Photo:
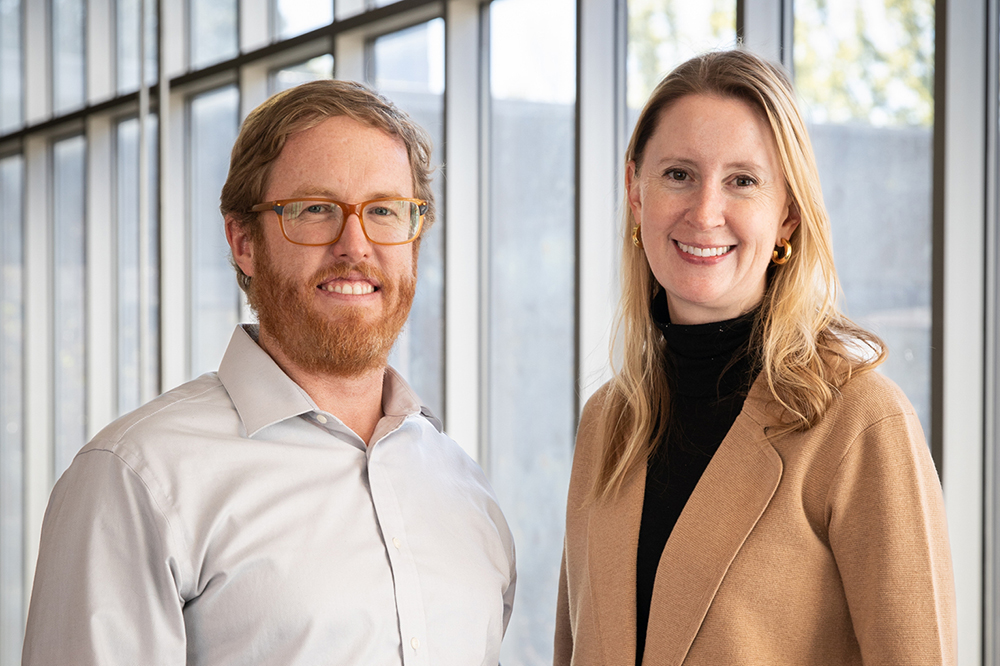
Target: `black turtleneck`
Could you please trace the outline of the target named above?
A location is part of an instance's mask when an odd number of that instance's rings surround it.
[[[660,558],[669,536],[683,508],[713,456],[741,410],[751,383],[759,370],[755,356],[748,353],[754,317],[752,312],[728,321],[696,325],[670,324],[665,295],[662,290],[652,303],[653,320],[664,335],[667,352],[667,372],[671,397],[668,429],[665,438],[657,444],[648,462],[637,555],[637,640],[636,665],[640,665],[643,657],[654,582]]]

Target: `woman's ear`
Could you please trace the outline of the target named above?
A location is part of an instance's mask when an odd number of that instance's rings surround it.
[[[228,213],[225,217],[225,234],[232,253],[233,260],[246,276],[253,276],[253,242],[250,238],[244,224]]]
[[[801,220],[799,209],[793,198],[789,197],[785,218],[779,227],[775,245],[779,245],[781,239],[789,239],[793,232],[798,227]]]
[[[641,204],[641,189],[639,185],[636,165],[634,160],[628,162],[626,172],[626,192],[629,205],[636,223],[640,223]]]

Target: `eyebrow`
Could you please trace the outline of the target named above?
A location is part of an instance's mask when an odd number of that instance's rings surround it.
[[[329,199],[345,203],[361,203],[359,202],[344,202],[340,196],[327,189],[320,187],[307,187],[295,188],[289,197],[284,197],[292,199],[312,198]],[[382,191],[369,194],[363,201],[367,201],[385,198],[408,198],[398,193]]]
[[[659,170],[668,165],[675,165],[680,167],[691,166],[698,167],[697,161],[689,158],[676,158],[666,157],[656,162],[654,166]],[[765,165],[754,161],[743,160],[726,163],[722,167],[727,170],[736,169],[742,169],[760,171],[765,169]]]

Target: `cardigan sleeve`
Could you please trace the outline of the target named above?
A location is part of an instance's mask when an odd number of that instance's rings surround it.
[[[571,664],[573,649],[573,638],[569,615],[565,543],[562,559],[559,581],[555,628],[553,666],[567,666]]]
[[[597,390],[587,402],[582,412],[577,434],[566,508],[566,528],[560,572],[555,625],[553,666],[568,666],[574,662],[574,654],[580,647],[577,633],[582,612],[579,606],[581,597],[580,590],[575,587],[587,583],[586,558],[582,553],[586,551],[588,543],[587,520],[588,511],[585,507],[591,490],[594,474],[600,463],[600,456],[604,448],[602,423],[604,404],[608,391],[607,384]],[[582,660],[577,654],[576,664]],[[596,637],[588,636],[590,642]]]
[[[829,489],[826,506],[829,541],[841,575],[854,629],[865,664],[951,665],[956,663],[956,631],[954,585],[945,515],[940,484],[916,415],[906,402],[903,408],[882,418],[862,430],[847,449]]]

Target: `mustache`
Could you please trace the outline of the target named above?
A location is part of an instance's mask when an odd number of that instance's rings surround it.
[[[352,276],[358,276],[376,281],[378,285],[383,286],[388,282],[384,272],[369,263],[338,262],[332,266],[321,268],[313,274],[310,284],[318,285],[332,279],[345,278]]]

